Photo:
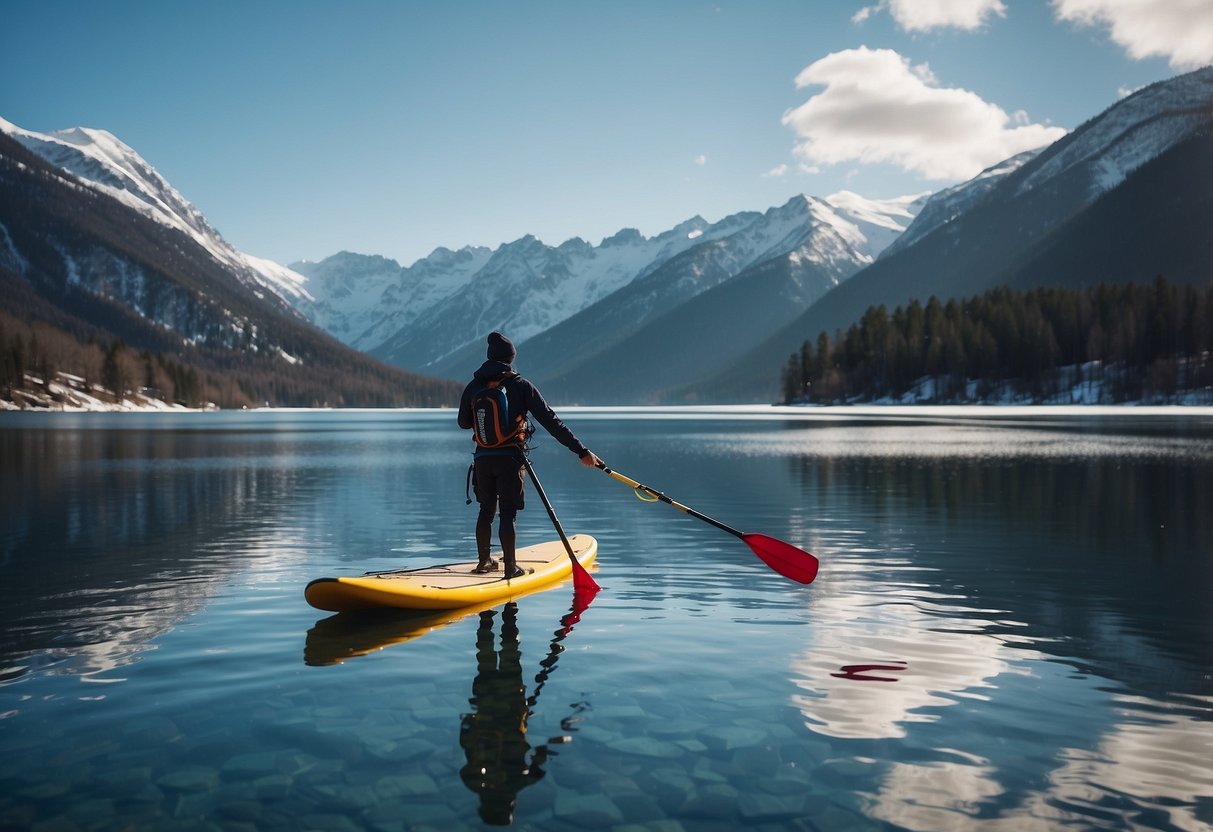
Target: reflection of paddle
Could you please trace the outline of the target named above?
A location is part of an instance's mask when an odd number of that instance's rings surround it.
[[[650,501],[660,500],[698,519],[708,523],[739,538],[748,545],[755,554],[776,572],[802,584],[809,584],[816,578],[819,565],[818,559],[810,553],[777,539],[762,534],[744,533],[675,501],[660,492],[639,483],[601,463],[600,468],[611,477],[632,487],[641,498]]]
[[[570,610],[560,620],[561,628],[554,631],[548,655],[540,662],[541,670],[535,677],[536,686],[527,700],[528,715],[533,712],[540,693],[556,666],[558,658],[564,650],[562,643],[571,633],[575,625],[594,597],[593,593],[575,593],[574,600]],[[574,713],[560,721],[562,731],[574,732],[577,730],[574,723],[578,720],[576,716],[589,707],[588,703],[580,702],[573,704]],[[536,757],[542,761],[546,760],[548,756],[556,756],[558,752],[548,749],[549,744],[570,742],[570,737],[562,737],[549,738],[548,742],[536,748]]]
[[[539,481],[529,460],[524,455],[523,459],[525,467],[562,541],[571,561],[574,584],[575,596],[589,594],[592,599],[593,594],[598,592],[601,588],[575,556],[571,545]]]
[[[543,669],[535,676],[536,686],[533,693],[528,699],[528,704],[533,707],[541,690],[554,669],[558,658],[564,649],[561,644],[571,633],[575,624],[579,622],[581,615],[588,607],[594,596],[589,593],[575,594],[574,600],[569,612],[564,615],[560,621],[561,628],[554,632],[548,656],[539,663]]]
[[[899,672],[908,669],[908,663],[898,661],[896,664],[859,664],[847,665],[840,668],[841,672],[831,673],[831,677],[848,679],[859,681],[896,682],[900,679],[894,677],[871,675],[872,671],[888,671]]]

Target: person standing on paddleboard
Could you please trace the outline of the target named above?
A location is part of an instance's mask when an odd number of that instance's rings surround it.
[[[495,514],[499,515],[498,532],[503,554],[506,579],[526,574],[516,563],[516,513],[524,508],[524,463],[527,417],[531,416],[559,442],[578,456],[583,465],[594,468],[600,464],[599,458],[581,443],[550,407],[536,387],[513,369],[517,351],[511,340],[497,331],[487,337],[487,359],[476,372],[462,394],[457,423],[462,429],[472,430],[476,448],[473,466],[475,494],[480,507],[476,525],[478,564],[473,571],[483,573],[495,571],[498,566],[490,557],[492,522]]]

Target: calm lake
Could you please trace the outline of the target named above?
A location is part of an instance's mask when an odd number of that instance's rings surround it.
[[[614,468],[742,531],[767,533],[818,554],[822,570],[812,586],[794,584],[767,568],[740,540],[659,503],[647,503],[543,436],[531,458],[566,530],[597,536],[599,594],[570,630],[571,582],[486,611],[444,616],[330,614],[308,607],[302,593],[309,579],[474,558],[474,507],[464,503],[470,443],[448,410],[136,414],[0,414],[0,829],[447,830],[509,824],[521,829],[890,830],[1208,829],[1213,823],[1213,410],[826,409],[563,410],[576,434]],[[532,490],[519,521],[519,545],[556,538]]]

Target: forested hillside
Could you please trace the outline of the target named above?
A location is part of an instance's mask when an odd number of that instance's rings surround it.
[[[924,305],[917,299],[889,313],[884,305],[870,307],[859,321],[831,335],[823,330],[789,357],[782,374],[784,402],[825,403],[893,401],[969,402],[978,401],[1056,401],[1067,392],[1089,402],[1172,401],[1182,397],[1213,400],[1213,287],[1178,286],[1159,276],[1152,284],[1104,285],[1083,289],[1042,288],[1026,291],[998,288],[972,298],[942,302],[933,295]]]
[[[136,394],[190,406],[434,406],[455,404],[461,386],[395,369],[353,350],[314,328],[279,298],[247,284],[182,231],[162,225],[51,166],[7,136],[0,136],[0,359],[0,397],[21,406],[62,404],[73,390],[117,400]]]
[[[838,286],[794,320],[702,384],[690,384],[683,393],[687,400],[713,395],[718,400],[731,393],[735,400],[768,400],[780,397],[779,369],[806,337],[860,320],[870,306],[906,307],[915,299],[972,297],[1001,286],[1027,291],[1044,286],[1076,290],[1099,284],[1147,283],[1160,274],[1175,284],[1206,286],[1213,280],[1213,155],[1213,66],[1140,89],[1031,157],[1008,160],[975,179],[933,196],[907,231],[876,262]]]

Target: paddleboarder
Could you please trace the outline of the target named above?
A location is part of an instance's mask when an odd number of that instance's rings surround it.
[[[498,533],[503,555],[505,578],[519,577],[526,572],[516,565],[516,513],[524,508],[524,469],[528,416],[533,418],[559,442],[578,456],[583,465],[593,468],[602,464],[598,457],[581,443],[547,403],[538,389],[515,370],[516,349],[511,339],[495,331],[488,335],[486,361],[477,369],[462,395],[458,415],[459,427],[472,431],[476,446],[473,467],[473,482],[479,509],[476,526],[478,564],[473,571],[483,573],[495,571],[499,565],[490,558],[492,522],[495,515],[499,516]]]

